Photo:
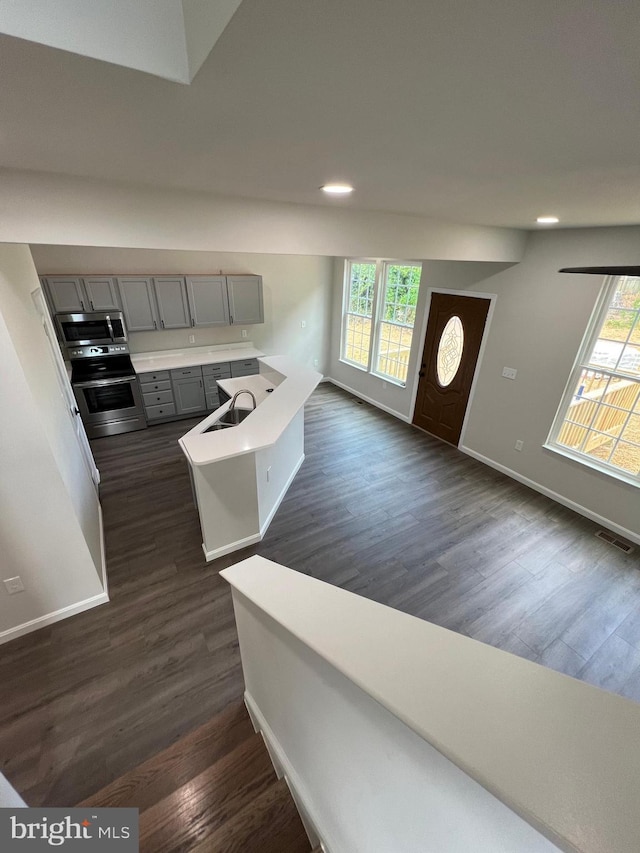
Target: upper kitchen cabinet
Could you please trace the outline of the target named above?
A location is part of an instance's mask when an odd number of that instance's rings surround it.
[[[93,311],[119,310],[116,285],[113,277],[97,277],[48,276],[42,279],[54,313],[79,313]]]
[[[151,277],[133,276],[129,277],[118,277],[118,284],[127,328],[129,332],[142,331],[152,331],[158,329],[158,322],[154,294],[153,282]]]
[[[190,327],[191,321],[185,281],[184,277],[161,276],[154,278],[155,289],[160,325],[162,329],[177,329]]]
[[[230,325],[228,297],[225,276],[187,276],[186,281],[189,307],[191,314],[191,325],[196,327],[205,326]]]
[[[262,277],[257,275],[230,275],[226,277],[229,307],[230,323],[234,325],[241,325],[258,324],[264,322]]]
[[[84,277],[83,281],[89,303],[90,310],[97,311],[101,311],[120,310],[115,279],[111,277],[97,276],[91,277]]]

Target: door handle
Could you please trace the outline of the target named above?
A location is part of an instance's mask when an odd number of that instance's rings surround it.
[[[79,416],[80,414],[80,412],[78,408],[74,406],[72,410],[72,411],[74,415]]]
[[[425,376],[425,372],[424,371],[420,371],[418,375],[421,379],[422,378]]]

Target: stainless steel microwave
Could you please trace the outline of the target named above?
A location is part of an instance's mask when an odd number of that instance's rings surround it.
[[[76,346],[101,345],[115,343],[123,343],[127,341],[127,333],[122,312],[116,311],[104,312],[79,313],[67,314],[55,314],[55,320],[62,343],[65,347]]]

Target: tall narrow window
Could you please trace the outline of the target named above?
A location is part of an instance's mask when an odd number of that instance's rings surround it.
[[[593,319],[591,332],[587,337],[579,355],[549,437],[548,445],[626,480],[640,484],[640,277],[618,276],[607,280],[600,304]]]
[[[347,261],[345,269],[344,319],[341,355],[343,360],[399,384],[406,384],[409,358],[411,351],[422,265],[409,262],[367,261]]]

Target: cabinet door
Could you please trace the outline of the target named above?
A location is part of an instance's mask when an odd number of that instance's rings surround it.
[[[157,317],[151,277],[119,277],[118,282],[127,328],[129,332],[142,331],[150,331],[158,328]]]
[[[174,329],[190,327],[191,323],[184,277],[175,277],[163,276],[154,278],[154,281],[160,324],[163,329]]]
[[[110,277],[84,277],[83,281],[91,310],[100,311],[119,310],[120,307],[118,302],[116,285],[114,279]]]
[[[51,303],[55,313],[79,313],[91,310],[88,300],[85,295],[80,277],[49,276],[45,279]]]
[[[174,396],[177,414],[183,414],[194,413],[202,411],[206,408],[205,394],[202,377],[194,376],[173,381]]]
[[[262,282],[262,277],[255,275],[245,276],[227,276],[227,288],[229,305],[230,323],[235,325],[244,324],[256,324],[264,322]]]
[[[206,326],[229,325],[229,311],[225,276],[191,276],[186,279],[188,298],[193,326]]]

